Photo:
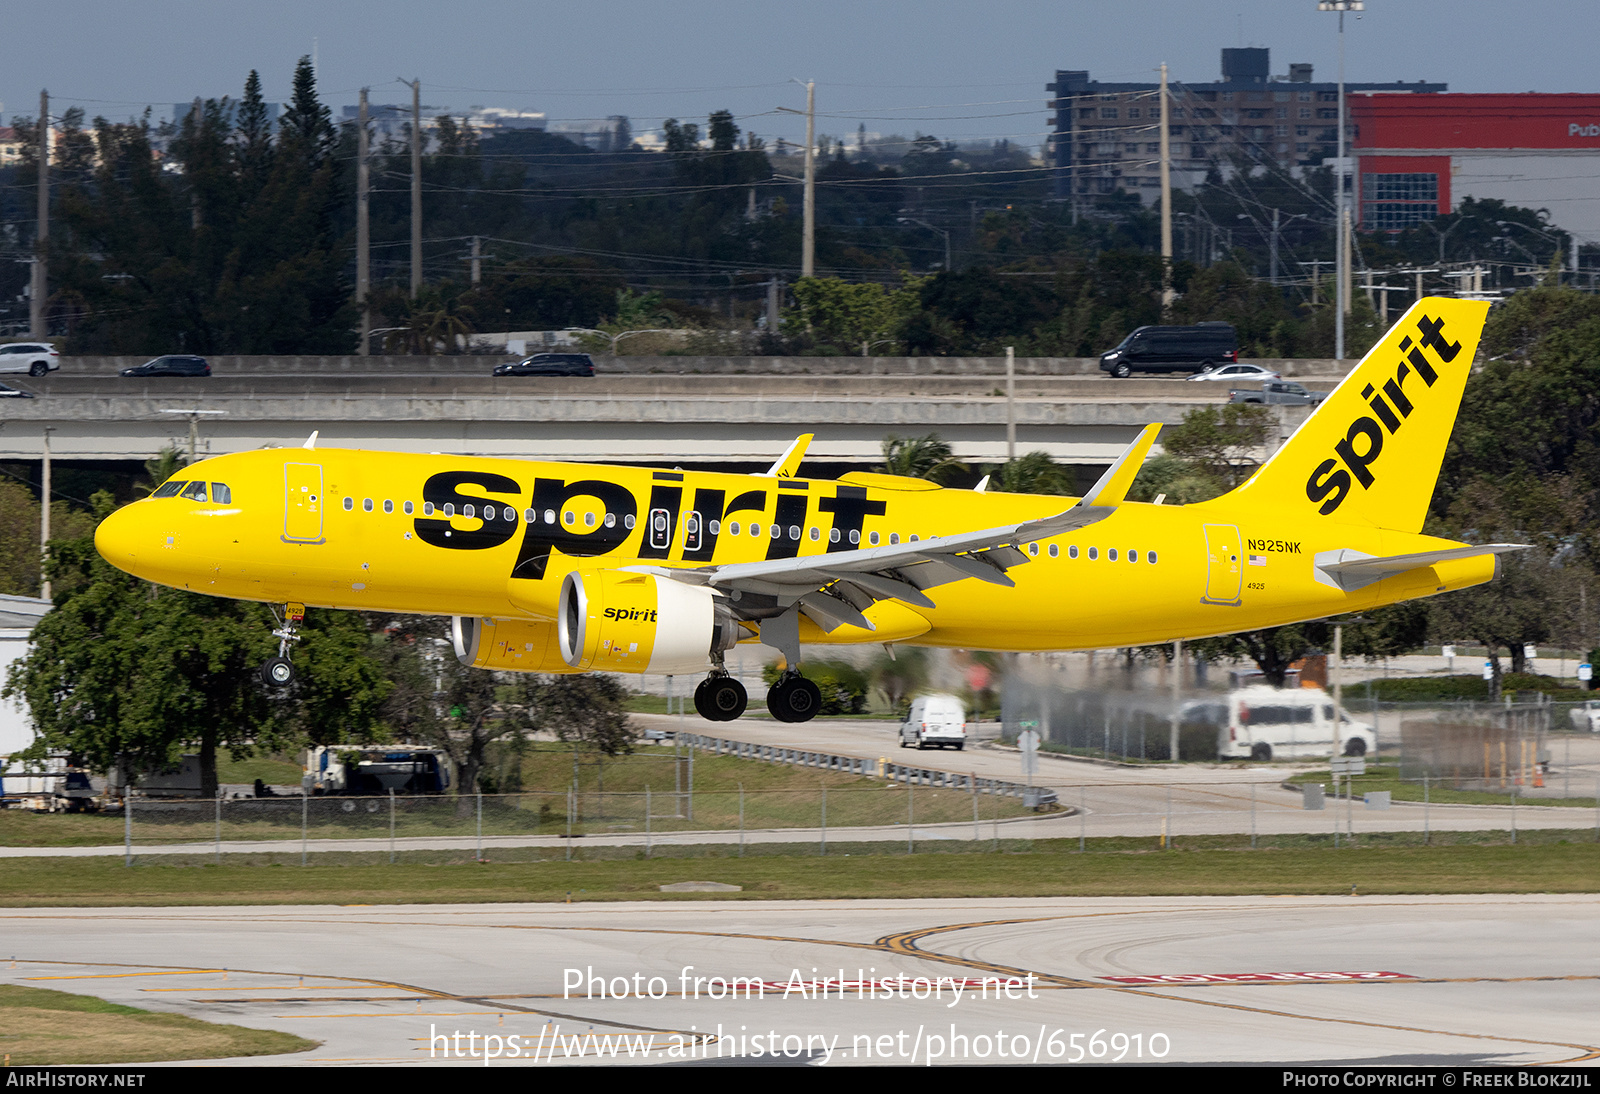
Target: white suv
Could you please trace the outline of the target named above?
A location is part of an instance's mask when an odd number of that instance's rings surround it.
[[[59,369],[59,355],[52,344],[35,342],[0,344],[0,373],[26,373],[34,377],[43,377],[47,372]]]

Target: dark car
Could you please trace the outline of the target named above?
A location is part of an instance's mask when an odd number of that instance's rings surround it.
[[[517,362],[503,364],[494,368],[493,376],[576,376],[591,377],[595,375],[593,362],[589,354],[573,353],[539,353]]]
[[[121,370],[120,375],[126,377],[172,376],[211,376],[211,370],[207,361],[202,357],[181,355],[165,355],[152,360],[142,365]]]
[[[32,393],[13,388],[0,382],[0,398],[35,398]]]
[[[1188,326],[1147,326],[1136,329],[1116,347],[1101,356],[1100,369],[1120,378],[1125,378],[1135,371],[1160,372],[1187,372],[1238,361],[1238,336],[1232,324],[1217,322]]]

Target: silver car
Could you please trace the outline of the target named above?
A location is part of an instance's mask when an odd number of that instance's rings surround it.
[[[1279,373],[1255,364],[1227,364],[1208,369],[1186,378],[1191,381],[1210,381],[1214,380],[1237,381],[1261,381],[1282,379]]]
[[[36,342],[0,344],[0,373],[25,373],[34,377],[43,377],[47,372],[59,369],[59,355],[52,344]]]

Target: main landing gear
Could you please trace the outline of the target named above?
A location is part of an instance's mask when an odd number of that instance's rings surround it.
[[[732,721],[741,716],[747,707],[748,697],[746,689],[741,682],[720,670],[709,676],[697,686],[694,695],[694,703],[698,713],[708,721]]]
[[[288,656],[291,647],[300,637],[297,625],[303,621],[305,612],[304,604],[290,603],[285,605],[283,624],[271,633],[280,639],[278,656],[269,659],[262,664],[260,671],[262,680],[268,687],[277,688],[285,687],[292,683],[295,677],[295,670]]]
[[[767,700],[768,709],[777,720],[790,723],[806,722],[814,718],[821,706],[821,692],[816,684],[800,675],[797,671],[791,670],[784,673],[769,690]]]

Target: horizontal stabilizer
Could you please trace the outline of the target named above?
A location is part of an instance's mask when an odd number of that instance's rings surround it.
[[[1498,555],[1529,549],[1527,545],[1505,544],[1489,544],[1391,556],[1373,556],[1351,549],[1341,549],[1317,553],[1314,559],[1314,575],[1318,581],[1338,588],[1345,592],[1353,592],[1389,576],[1451,560],[1475,557],[1487,554]]]

